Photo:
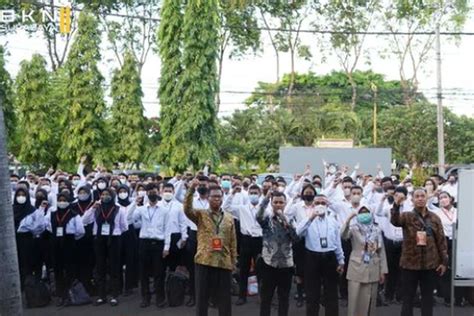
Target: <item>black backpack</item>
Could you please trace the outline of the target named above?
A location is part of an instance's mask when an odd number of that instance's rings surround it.
[[[167,277],[166,286],[166,294],[168,301],[169,307],[175,307],[183,305],[185,296],[185,292],[187,280],[186,276],[178,272],[170,272]]]
[[[51,297],[49,289],[46,283],[38,279],[33,276],[28,276],[25,280],[24,288],[25,292],[26,304],[28,308],[43,307],[48,305],[51,300]]]
[[[68,300],[67,304],[70,305],[74,305],[76,306],[90,304],[92,301],[90,297],[82,283],[77,280],[75,280],[72,285],[68,293]]]

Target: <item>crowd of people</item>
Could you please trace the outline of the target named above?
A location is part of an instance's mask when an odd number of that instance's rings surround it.
[[[221,316],[232,315],[231,289],[233,276],[237,275],[239,287],[237,305],[246,305],[250,275],[257,276],[261,316],[270,315],[273,298],[276,289],[278,302],[278,315],[288,315],[292,283],[296,284],[296,305],[300,308],[306,307],[306,315],[319,315],[320,306],[324,306],[326,316],[338,316],[340,304],[347,305],[349,316],[375,314],[376,306],[400,303],[402,316],[413,315],[413,306],[419,301],[423,315],[433,315],[433,292],[444,298],[446,304],[450,304],[451,290],[449,271],[452,253],[452,225],[457,221],[457,175],[451,173],[447,179],[434,174],[420,187],[414,187],[410,174],[403,179],[396,174],[385,176],[381,170],[374,176],[361,174],[356,167],[350,175],[348,166],[337,171],[325,165],[325,175],[313,175],[309,166],[289,182],[284,177],[267,175],[260,184],[256,174],[246,176],[211,173],[207,167],[196,174],[186,173],[169,178],[153,175],[113,174],[101,169],[85,174],[83,160],[75,174],[50,170],[43,176],[28,172],[23,178],[13,173],[11,179],[14,220],[22,286],[29,277],[53,282],[58,306],[66,305],[69,290],[76,279],[83,284],[88,293],[95,296],[94,305],[109,304],[116,307],[120,295],[126,296],[139,286],[142,299],[139,307],[146,308],[153,302],[160,308],[168,306],[165,290],[166,275],[183,266],[189,274],[189,296],[185,305],[196,308],[196,315],[207,315],[208,306],[216,306]],[[456,305],[465,305],[465,294],[460,287],[455,290]],[[150,291],[150,278],[154,285]]]

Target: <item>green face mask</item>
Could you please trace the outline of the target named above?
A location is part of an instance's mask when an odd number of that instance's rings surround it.
[[[362,224],[370,224],[372,220],[372,214],[368,213],[360,213],[362,214],[358,214],[357,217],[358,222]]]

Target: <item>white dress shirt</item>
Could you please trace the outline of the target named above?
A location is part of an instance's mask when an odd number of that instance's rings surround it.
[[[135,227],[140,229],[139,239],[149,239],[160,240],[164,241],[164,249],[165,251],[169,250],[170,246],[170,237],[166,235],[167,229],[167,209],[160,207],[158,203],[153,206],[148,203],[148,204],[137,208],[133,213],[133,222]]]
[[[209,203],[207,199],[202,199],[199,197],[194,197],[193,202],[193,208],[196,209],[209,209]],[[191,230],[196,231],[197,231],[197,227],[195,223],[193,222],[186,216],[186,219],[187,225]]]
[[[75,239],[77,240],[81,238],[85,235],[85,230],[84,225],[82,221],[81,216],[78,214],[74,216],[69,220],[64,228],[64,235],[74,235]],[[52,216],[56,216],[57,209],[56,209],[51,210],[50,208],[45,216],[45,222],[46,228],[49,232],[53,233],[52,225],[51,222],[51,218]]]
[[[453,184],[452,184],[448,182],[441,187],[441,191],[445,191],[445,192],[449,193],[456,203],[457,200],[458,190],[458,183],[456,182]]]
[[[160,208],[164,209],[167,214],[167,223],[166,227],[167,227],[166,235],[171,239],[171,234],[177,233],[181,233],[181,241],[186,241],[188,236],[187,233],[187,218],[184,212],[182,203],[174,199],[168,202],[163,199],[163,200],[158,203]]]
[[[445,236],[451,240],[452,240],[453,234],[453,226],[457,221],[457,209],[453,207],[452,206],[449,210],[442,208],[433,208],[429,210],[433,212],[441,219],[441,223],[442,223]]]
[[[111,235],[114,236],[121,236],[123,232],[128,231],[127,218],[127,214],[120,207],[120,205],[116,205],[119,209],[114,219],[114,229]],[[98,226],[96,220],[95,211],[95,207],[91,207],[86,211],[82,217],[82,219],[84,226],[94,223],[93,230],[93,235],[96,236],[97,234]]]
[[[38,236],[39,235],[43,232],[45,228],[44,221],[44,209],[40,208],[23,218],[20,222],[19,226],[17,230],[18,233],[26,233],[31,232],[34,236]]]
[[[230,195],[223,205],[223,210],[230,213],[237,218],[240,222],[240,230],[243,235],[254,237],[262,237],[262,229],[256,218],[260,205],[261,204],[253,205],[251,203],[245,204],[238,204],[234,203],[235,196]]]
[[[391,222],[391,210],[394,204],[389,204],[387,200],[385,200],[380,202],[379,206],[376,211],[377,221],[383,232],[385,237],[393,241],[399,242],[403,241],[403,228],[394,226]],[[400,207],[400,213],[410,211],[413,209],[411,202],[409,200],[405,200]]]

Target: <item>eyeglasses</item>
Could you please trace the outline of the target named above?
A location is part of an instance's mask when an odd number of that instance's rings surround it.
[[[314,202],[314,205],[318,206],[316,205],[321,205],[325,206],[328,204],[325,202]]]

